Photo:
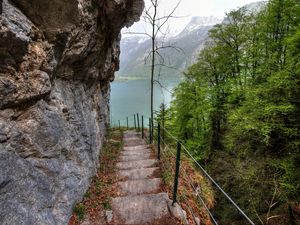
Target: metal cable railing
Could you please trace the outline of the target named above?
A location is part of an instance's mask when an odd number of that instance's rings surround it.
[[[196,187],[194,185],[192,180],[188,174],[187,175],[186,169],[181,166],[180,169],[184,175],[186,180],[189,184],[195,193],[196,196],[201,205],[203,205],[203,206],[207,212],[214,223],[215,225],[219,225],[218,224],[212,213],[208,207],[205,203],[203,199],[199,194]],[[193,217],[194,221],[196,221],[196,217],[195,214],[190,206],[188,206],[188,208]],[[160,136],[160,138],[164,144],[164,146],[165,146],[169,147],[167,143],[162,139],[162,136]],[[169,151],[171,154],[175,159],[176,161],[176,156],[174,152],[173,151]]]
[[[186,205],[190,213],[192,214],[194,222],[196,220],[195,218],[195,214],[192,208],[187,200],[187,198],[184,198],[184,202]],[[169,158],[169,156],[167,154],[166,148],[169,147],[166,143],[165,146],[162,150],[161,153],[162,156],[163,154],[163,158]],[[163,171],[169,171],[171,170],[169,167],[168,169],[164,160],[159,161],[162,162],[163,167]],[[173,155],[175,160],[176,160],[176,157],[172,151],[167,151]],[[182,205],[182,202],[179,200],[176,201],[179,203],[177,204]],[[185,224],[189,224],[185,221],[184,220]],[[158,139],[154,137],[154,139],[158,140]]]
[[[177,142],[181,144],[182,147],[186,153],[198,167],[213,184],[218,188],[221,192],[233,205],[241,214],[251,225],[254,225],[254,223],[246,214],[233,200],[223,189],[208,173],[200,164],[192,155],[185,145],[183,145],[182,141],[181,141],[169,132],[167,129],[163,128],[162,128],[165,132]]]
[[[254,225],[254,223],[246,214],[223,189],[209,174],[200,164],[190,152],[183,142],[176,137],[169,131],[164,127],[161,128],[159,124],[151,129],[151,121],[149,118],[149,131],[153,130],[157,130],[157,135],[154,136],[150,131],[148,137],[149,139],[149,143],[152,144],[154,139],[157,144],[157,150],[158,158],[162,163],[163,167],[166,166],[162,159],[161,161],[160,158],[162,154],[165,158],[169,158],[166,154],[166,149],[174,149],[174,146],[170,147],[165,140],[165,133],[172,139],[176,142],[177,146],[177,151],[176,155],[172,150],[167,151],[176,159],[176,164],[174,182],[173,199],[173,203],[178,202],[177,198],[178,184],[180,170],[195,193],[199,202],[205,209],[209,215],[214,224],[219,225],[216,219],[197,190],[186,170],[180,166],[181,146],[186,154],[190,159],[217,188],[225,197],[249,223],[249,224]],[[126,128],[134,128],[142,132],[142,138],[145,138],[144,122],[144,118],[145,117],[141,116],[141,121],[138,113],[125,117],[127,118],[123,120],[118,120],[118,125],[121,130],[121,121],[123,122],[126,121]],[[184,195],[183,198],[185,200],[187,207],[196,224],[195,215],[192,207],[188,203],[188,201]],[[132,122],[133,120],[134,126],[132,127],[129,126],[129,122]],[[164,147],[161,152],[161,141]],[[161,135],[161,131],[163,131],[163,135]],[[163,169],[168,169],[167,167]]]
[[[138,131],[139,131],[144,128],[143,123],[144,125],[144,116],[139,114],[140,113],[135,113],[137,114],[132,114],[125,117],[125,119],[113,120],[111,122],[111,127],[120,128],[118,129],[125,128],[130,129],[135,128],[133,129],[138,129]]]

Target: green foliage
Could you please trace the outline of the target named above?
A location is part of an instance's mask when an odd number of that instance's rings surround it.
[[[281,195],[282,200],[287,200],[290,198],[294,199],[298,199],[300,198],[299,194],[300,186],[300,176],[298,172],[297,174],[298,166],[296,160],[293,158],[286,158],[282,159],[275,159],[271,161],[271,166],[272,166],[274,170],[276,170],[279,176],[278,177],[278,182],[281,189],[284,190],[282,197]]]
[[[87,199],[91,197],[91,193],[88,191],[87,191],[84,196],[86,199]]]
[[[162,179],[165,184],[170,185],[171,185],[173,181],[173,177],[171,173],[167,171],[164,171],[161,176],[162,176]]]
[[[106,210],[111,210],[112,208],[110,204],[110,198],[107,198],[103,204],[103,208]]]
[[[79,220],[83,220],[85,216],[86,211],[85,206],[81,203],[78,204],[74,206],[76,207],[73,208],[73,212],[75,213]]]
[[[215,26],[210,32],[210,39],[199,56],[198,62],[189,68],[185,73],[185,80],[176,88],[173,101],[170,108],[166,111],[169,116],[167,121],[168,129],[182,139],[199,161],[207,163],[209,170],[226,189],[231,191],[238,203],[250,213],[252,217],[256,217],[256,212],[266,213],[268,206],[262,203],[271,199],[275,187],[279,189],[276,199],[282,203],[300,200],[300,175],[299,171],[300,161],[300,36],[300,4],[298,0],[271,0],[260,13],[252,13],[242,9],[228,13],[226,23]]]

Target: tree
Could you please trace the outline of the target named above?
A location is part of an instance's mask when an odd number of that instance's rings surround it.
[[[207,163],[207,167],[217,181],[221,183],[226,190],[231,190],[231,194],[243,208],[253,216],[267,214],[275,221],[272,212],[268,212],[268,206],[261,203],[273,198],[271,191],[275,181],[278,191],[275,197],[279,207],[299,201],[300,185],[300,174],[298,169],[300,161],[300,58],[300,0],[271,0],[258,12],[231,11],[224,23],[215,26],[210,32],[210,39],[206,46],[199,56],[197,63],[190,67],[185,74],[185,80],[175,89],[175,99],[172,103],[170,112],[173,118],[172,132],[183,140],[201,163]],[[222,206],[223,201],[219,201],[218,206],[222,208],[216,214],[233,216],[226,205]],[[199,132],[193,133],[195,125]]]
[[[145,21],[151,26],[151,33],[133,33],[136,34],[140,34],[148,36],[151,40],[151,49],[146,59],[146,60],[150,58],[151,62],[150,83],[150,101],[151,107],[150,105],[151,111],[150,115],[151,123],[151,128],[150,133],[153,138],[154,116],[154,86],[155,82],[159,83],[159,81],[155,79],[156,68],[164,66],[168,66],[165,63],[165,57],[161,54],[161,50],[168,48],[172,48],[180,51],[176,46],[169,44],[166,45],[164,42],[164,39],[168,31],[169,30],[164,28],[166,27],[168,22],[171,18],[175,18],[174,14],[179,5],[182,0],[179,0],[175,6],[171,10],[168,14],[164,15],[160,15],[159,10],[159,0],[150,0],[150,5],[145,8],[143,17]]]

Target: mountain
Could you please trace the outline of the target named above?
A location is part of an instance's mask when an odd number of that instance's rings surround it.
[[[160,72],[162,76],[169,77],[180,77],[182,72],[189,66],[195,62],[201,50],[203,49],[208,37],[209,30],[216,24],[221,23],[227,23],[229,22],[227,17],[221,20],[215,17],[211,16],[209,17],[193,17],[184,29],[176,35],[166,37],[164,40],[165,46],[176,46],[176,49],[172,48],[167,48],[160,50],[160,53],[164,58],[167,65],[172,68],[163,67]],[[151,49],[151,42],[148,36],[128,36],[121,40],[120,70],[117,72],[117,76],[122,77],[148,77],[150,72],[149,60],[145,65],[145,61]],[[267,5],[267,1],[261,1],[257,2],[251,3],[239,8],[249,14],[255,14],[259,12]]]
[[[260,12],[263,8],[267,6],[268,2],[269,1],[258,1],[260,2],[256,2],[250,3],[242,7],[241,9],[247,11],[245,12],[256,14]]]
[[[192,17],[191,21],[189,23],[179,35],[180,36],[181,36],[188,33],[186,32],[192,32],[202,27],[212,26],[222,21],[212,16],[208,17]]]
[[[177,69],[176,70],[169,68],[162,68],[161,74],[165,76],[178,77],[182,71],[190,65],[196,60],[199,53],[204,46],[204,44],[208,36],[208,31],[216,24],[221,22],[221,20],[212,16],[210,17],[193,17],[184,29],[178,34],[164,39],[165,46],[176,46],[176,48],[166,48],[160,51],[161,55],[165,57],[165,64],[166,64]],[[151,43],[150,39],[143,36],[131,36],[121,39],[121,54],[120,58],[121,60],[120,69],[117,76],[126,77],[141,77],[148,76],[150,71],[149,62],[145,65],[145,60],[151,49]]]

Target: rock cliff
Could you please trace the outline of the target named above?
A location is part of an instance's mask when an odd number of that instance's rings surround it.
[[[109,103],[110,83],[114,78],[114,72],[119,68],[119,52],[120,30],[123,26],[129,26],[139,18],[144,6],[143,0],[30,0],[0,0],[0,17],[0,225],[10,224],[67,224],[75,202],[81,199],[98,167],[98,157],[109,121]]]

